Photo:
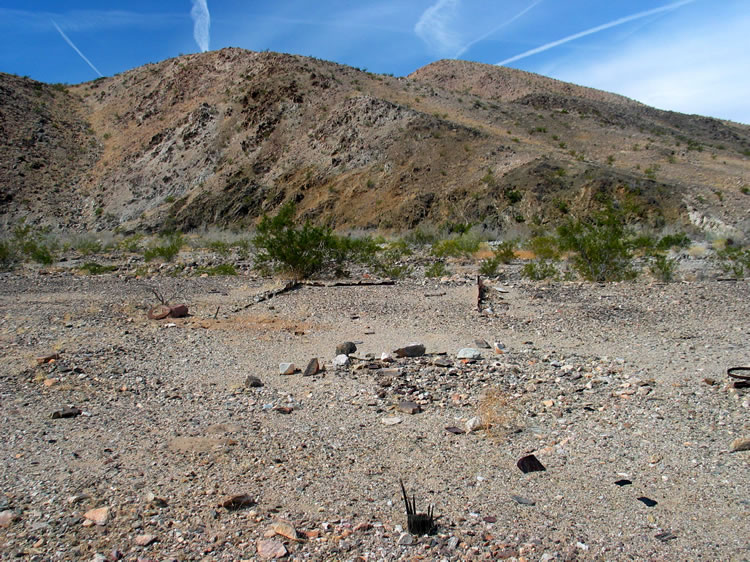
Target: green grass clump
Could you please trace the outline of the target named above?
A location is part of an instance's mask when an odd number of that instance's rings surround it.
[[[656,249],[665,251],[673,248],[677,248],[681,249],[689,247],[691,244],[690,238],[684,233],[676,233],[663,236],[656,245]]]
[[[391,279],[400,279],[405,277],[411,273],[412,268],[409,264],[404,262],[404,258],[412,253],[408,245],[402,239],[388,244],[378,254],[371,264],[372,269],[378,274]]]
[[[729,244],[716,252],[715,260],[724,273],[731,275],[738,279],[744,278],[747,271],[750,271],[750,247],[742,247],[731,244]]]
[[[226,264],[222,264],[210,267],[200,267],[196,269],[196,274],[199,275],[205,274],[211,276],[230,276],[237,275],[237,271],[233,264],[224,263]]]
[[[521,271],[522,277],[532,280],[537,281],[548,279],[555,279],[558,277],[559,273],[557,268],[553,261],[544,258],[540,258],[525,264],[524,265]]]
[[[96,275],[113,272],[113,271],[117,270],[117,267],[113,265],[102,265],[95,262],[88,262],[79,268],[83,271],[91,275]]]
[[[425,271],[425,277],[430,278],[436,278],[443,277],[449,274],[449,271],[443,261],[436,261],[428,267]]]
[[[515,257],[516,240],[508,240],[502,242],[495,247],[493,251],[493,257],[483,260],[479,269],[480,274],[488,277],[492,277],[496,275],[499,267],[502,264],[509,264]]]
[[[670,282],[674,280],[677,267],[677,260],[658,253],[659,254],[653,254],[650,258],[649,269],[652,275],[657,279],[663,282]]]
[[[477,236],[467,233],[459,236],[436,241],[432,246],[432,254],[437,257],[441,258],[448,257],[469,257],[479,250],[481,241]]]
[[[170,262],[175,258],[184,244],[184,240],[182,234],[178,232],[161,238],[162,245],[155,245],[147,248],[144,254],[144,259],[148,262],[160,257],[165,261]]]

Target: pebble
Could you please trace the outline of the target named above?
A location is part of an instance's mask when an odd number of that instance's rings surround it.
[[[245,386],[248,388],[256,388],[264,386],[260,378],[256,376],[250,375],[246,378],[245,382]]]
[[[358,350],[356,344],[350,341],[341,343],[337,346],[335,351],[337,355],[349,355],[354,353]]]
[[[156,536],[152,534],[142,534],[144,535],[139,535],[135,537],[134,542],[137,546],[144,547],[149,546],[157,540]]]
[[[406,357],[419,357],[424,355],[426,349],[424,345],[420,343],[410,343],[403,347],[397,349],[392,352],[397,357],[401,358]]]
[[[18,519],[17,515],[14,511],[10,510],[7,510],[0,512],[0,528],[5,528],[9,527],[12,523]]]
[[[750,438],[738,438],[733,440],[730,447],[732,452],[737,452],[750,450]]]
[[[349,366],[351,360],[348,355],[344,354],[340,354],[333,359],[333,363],[334,367],[339,368],[343,368]]]
[[[465,424],[466,432],[470,433],[479,430],[484,429],[484,425],[480,416],[476,416],[469,419]]]
[[[414,543],[414,538],[410,533],[406,532],[403,532],[399,537],[397,544],[402,546],[406,546],[413,545]]]
[[[520,458],[517,464],[518,468],[524,473],[534,472],[539,471],[546,471],[546,469],[538,459],[532,454]]]
[[[405,401],[405,400],[398,403],[397,409],[401,412],[412,415],[421,412],[421,407],[416,403],[412,401]]]
[[[533,506],[535,505],[535,501],[526,498],[518,495],[512,494],[510,497],[517,503],[522,505]]]
[[[396,417],[392,416],[390,417],[386,417],[381,419],[381,423],[387,426],[390,426],[399,424],[403,421],[400,417]]]
[[[282,536],[291,540],[298,540],[298,535],[296,530],[289,522],[280,520],[275,522],[271,525],[271,528],[275,534]]]
[[[219,503],[219,506],[231,510],[235,510],[254,505],[256,503],[252,497],[246,494],[236,494],[224,497]]]
[[[308,363],[302,376],[312,376],[319,373],[321,371],[320,364],[318,358],[312,358]]]

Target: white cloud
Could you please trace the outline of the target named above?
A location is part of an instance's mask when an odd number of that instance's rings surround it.
[[[210,36],[210,16],[206,0],[192,0],[191,17],[194,23],[194,38],[202,53],[209,50]]]
[[[655,28],[647,36],[631,37],[612,54],[603,54],[594,59],[589,52],[585,60],[568,60],[550,73],[559,79],[618,93],[659,108],[724,118],[750,124],[750,65],[746,54],[750,51],[750,13],[733,17],[718,17],[713,21],[681,21],[679,28]]]
[[[414,28],[414,32],[433,50],[442,55],[446,55],[454,53],[462,48],[462,39],[460,35],[453,27],[453,23],[460,5],[460,0],[439,0],[422,13]]]

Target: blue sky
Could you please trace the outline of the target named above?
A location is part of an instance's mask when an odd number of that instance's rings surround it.
[[[82,0],[1,0],[0,5],[0,70],[48,82],[79,83],[178,55],[229,46],[309,55],[377,72],[403,75],[440,58],[456,58],[492,64],[499,63],[571,82],[619,93],[657,107],[750,123],[750,0],[376,0],[342,1],[277,0],[269,3],[250,0],[136,0],[129,2]]]

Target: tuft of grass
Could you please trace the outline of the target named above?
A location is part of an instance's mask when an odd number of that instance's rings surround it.
[[[657,279],[664,282],[670,282],[674,280],[677,267],[677,260],[668,257],[663,254],[658,253],[651,256],[649,265],[649,269],[652,275]]]
[[[154,245],[146,249],[144,253],[144,259],[148,262],[160,257],[165,261],[170,262],[175,258],[184,244],[184,240],[182,234],[178,232],[173,234],[161,237],[161,241],[162,245]]]
[[[102,265],[95,262],[88,262],[81,266],[80,270],[85,272],[91,275],[97,275],[106,273],[110,273],[119,269],[113,265]]]
[[[440,258],[451,257],[470,257],[479,250],[481,240],[476,236],[470,233],[466,233],[456,237],[441,240],[433,244],[431,252],[435,256]]]
[[[559,272],[555,264],[551,260],[540,258],[531,262],[524,264],[521,273],[522,277],[532,280],[537,281],[548,279],[555,279],[559,277]]]
[[[425,277],[430,278],[436,278],[443,277],[449,274],[449,271],[443,261],[436,261],[427,268],[425,270]]]

